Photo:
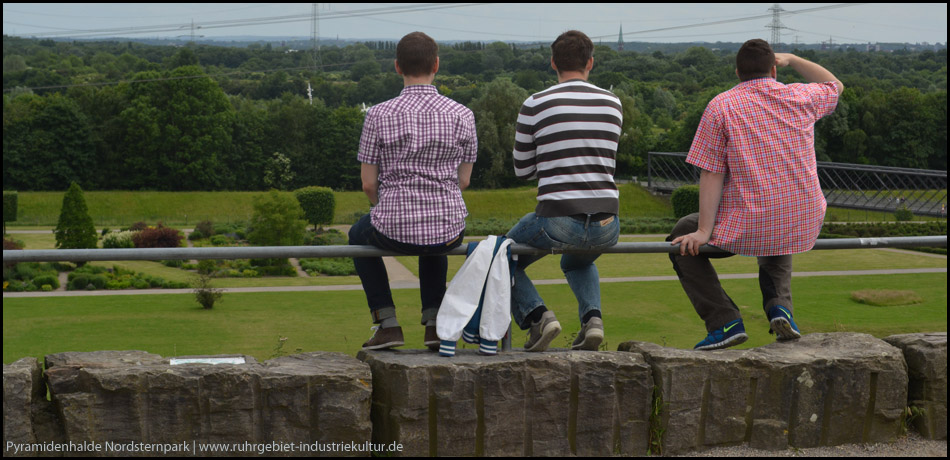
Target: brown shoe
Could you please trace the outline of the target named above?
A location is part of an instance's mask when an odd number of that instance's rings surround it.
[[[440,344],[440,340],[437,334],[436,327],[434,326],[425,326],[424,344],[429,350],[434,351],[439,351]]]
[[[382,328],[375,326],[374,328],[375,332],[373,337],[362,345],[362,350],[374,350],[385,349],[404,345],[403,333],[401,327]]]

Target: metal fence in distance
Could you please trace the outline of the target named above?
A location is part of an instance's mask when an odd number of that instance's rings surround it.
[[[819,180],[829,206],[873,211],[892,212],[905,208],[920,216],[946,217],[947,191],[947,171],[862,165],[828,162],[816,162]],[[698,184],[700,169],[685,163],[686,153],[650,152],[648,156],[648,188],[653,192],[668,193],[683,185]]]

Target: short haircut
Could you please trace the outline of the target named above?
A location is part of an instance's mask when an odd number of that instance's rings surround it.
[[[553,60],[558,72],[573,71],[583,71],[587,63],[593,54],[594,45],[589,37],[581,31],[571,30],[561,34],[551,45]]]
[[[766,41],[759,39],[753,39],[745,42],[737,53],[736,62],[736,68],[740,81],[746,81],[755,78],[767,77],[771,76],[770,72],[775,63],[775,55],[771,47]]]
[[[431,74],[436,64],[438,56],[438,45],[433,39],[424,33],[420,32],[413,32],[403,37],[396,46],[396,60],[403,74],[403,75],[417,77]]]

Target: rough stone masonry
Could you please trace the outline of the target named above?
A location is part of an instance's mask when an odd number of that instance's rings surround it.
[[[837,333],[807,334],[797,341],[773,344],[746,350],[726,350],[698,353],[693,351],[665,348],[651,343],[627,342],[620,345],[620,349],[640,353],[651,364],[655,381],[661,392],[664,453],[686,452],[713,446],[747,443],[754,448],[777,450],[790,446],[810,447],[862,442],[885,442],[893,440],[899,433],[901,417],[907,401],[907,370],[900,350],[867,334]]]
[[[662,433],[663,454],[690,452],[716,446],[747,444],[754,448],[774,449],[892,441],[899,435],[903,410],[910,405],[924,410],[915,421],[924,436],[946,439],[946,333],[905,334],[879,340],[866,334],[818,333],[790,343],[777,343],[753,349],[697,352],[638,342],[623,343],[619,352],[577,352],[554,350],[543,353],[510,352],[487,358],[465,349],[453,359],[418,350],[359,353],[361,361],[339,353],[306,353],[258,363],[246,356],[247,364],[190,364],[173,366],[162,356],[134,351],[48,354],[45,373],[37,359],[27,357],[4,367],[4,446],[21,446],[19,453],[5,448],[4,455],[36,456],[22,446],[160,443],[174,447],[184,443],[221,444],[353,445],[400,446],[395,455],[568,455],[589,456],[646,454],[651,433]],[[266,455],[368,455],[365,450],[271,451]],[[260,455],[252,450],[237,452],[203,452],[196,455]],[[95,452],[91,455],[156,455],[148,452]],[[660,416],[651,418],[651,405],[659,404]]]

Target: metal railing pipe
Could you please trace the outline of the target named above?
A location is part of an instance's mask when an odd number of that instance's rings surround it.
[[[177,260],[293,258],[357,257],[401,256],[406,254],[383,250],[372,246],[299,246],[186,248],[108,249],[12,250],[3,250],[3,263],[69,261],[73,262],[147,260]],[[814,250],[880,248],[947,247],[947,235],[937,236],[869,238],[823,239],[816,241]],[[619,243],[602,251],[579,250],[543,250],[520,244],[512,244],[512,253],[534,255],[601,252],[605,254],[670,253],[678,251],[678,246],[673,246],[666,242],[640,242],[636,243]],[[704,245],[699,252],[708,254],[725,253],[722,249]],[[465,255],[467,251],[464,245],[449,252],[448,255]]]

